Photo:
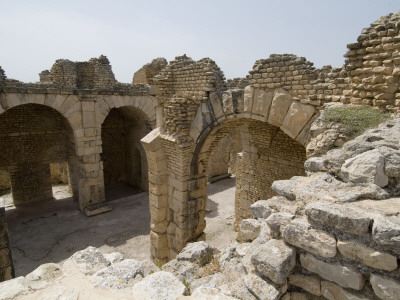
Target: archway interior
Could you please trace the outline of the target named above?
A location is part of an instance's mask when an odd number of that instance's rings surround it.
[[[53,198],[53,184],[60,182],[52,179],[52,173],[57,174],[62,166],[64,175],[63,181],[69,183],[70,189],[77,197],[77,169],[75,165],[76,160],[74,140],[72,130],[63,116],[52,108],[37,104],[26,104],[9,109],[0,116],[0,163],[2,187],[6,189],[11,187],[13,204],[18,206]]]
[[[203,141],[197,157],[198,169],[198,176],[205,175],[209,177],[215,175],[215,171],[220,174],[222,170],[227,170],[236,175],[236,186],[235,195],[225,195],[232,198],[232,204],[234,208],[234,227],[238,230],[241,220],[251,217],[250,205],[259,200],[267,199],[275,195],[271,187],[272,183],[276,180],[287,179],[297,175],[304,175],[305,148],[276,127],[261,121],[250,119],[230,119],[214,128]],[[218,209],[227,210],[228,201],[221,205],[217,205]],[[199,215],[210,215],[209,202],[205,207],[206,212]],[[208,193],[206,202],[210,201],[210,194]],[[218,218],[218,212],[211,212]],[[206,228],[205,234],[210,230]],[[206,190],[210,190],[209,184]],[[228,227],[230,222],[226,222]],[[225,167],[221,166],[225,163]],[[223,211],[220,215],[224,215]]]
[[[140,142],[145,135],[152,130],[147,119],[143,112],[134,107],[124,107],[122,108],[113,108],[109,113],[102,125],[102,138],[103,148],[102,155],[104,178],[106,193],[106,200],[112,200],[148,190],[148,175],[147,162],[144,150]]]

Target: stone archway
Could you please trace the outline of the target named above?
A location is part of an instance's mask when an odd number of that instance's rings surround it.
[[[11,185],[14,202],[16,206],[38,201],[50,199],[53,197],[50,170],[50,163],[58,163],[67,162],[69,171],[69,182],[75,199],[79,198],[77,188],[78,187],[79,173],[75,148],[75,141],[73,131],[68,121],[58,112],[54,109],[44,105],[38,104],[23,104],[12,107],[0,115],[0,151],[5,158],[0,163],[1,167],[7,168],[10,176]]]
[[[147,161],[145,153],[140,141],[143,137],[151,131],[151,125],[145,114],[138,108],[131,106],[124,106],[117,108],[112,108],[102,124],[101,128],[102,150],[101,159],[103,163],[104,180],[105,188],[117,188],[124,185],[129,186],[138,191],[148,191],[148,176]]]

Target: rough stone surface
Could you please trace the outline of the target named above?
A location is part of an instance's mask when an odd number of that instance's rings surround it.
[[[9,300],[15,299],[17,296],[29,290],[28,286],[25,283],[25,278],[23,277],[19,277],[6,281],[0,283],[0,299]]]
[[[146,277],[132,287],[132,295],[135,299],[152,300],[157,300],[161,299],[170,300],[176,300],[178,297],[186,294],[187,290],[183,283],[178,280],[175,276],[168,272],[161,271],[152,274]]]
[[[286,280],[287,277],[295,265],[295,260],[296,254],[295,250],[287,246],[283,241],[279,240],[271,240],[266,243],[255,247],[251,249],[252,255],[251,260],[258,273],[268,278],[272,281],[277,284],[283,284]]]
[[[56,279],[64,275],[64,273],[60,265],[52,263],[48,263],[40,266],[32,272],[27,275],[26,278],[27,282],[29,282],[29,286],[33,289],[41,289],[46,287],[53,283]]]
[[[305,212],[310,222],[314,224],[326,226],[334,229],[348,233],[362,236],[369,232],[369,227],[371,223],[372,219],[365,215],[360,209],[352,208],[347,206],[343,206],[338,204],[332,204],[319,202],[315,202],[306,206]]]
[[[380,299],[391,300],[400,299],[400,282],[394,279],[383,276],[376,274],[371,274],[370,281],[370,282],[375,293]]]
[[[267,200],[259,200],[250,206],[253,217],[257,219],[265,219],[269,217],[274,211],[268,204]]]
[[[385,157],[385,162],[384,171],[387,176],[392,177],[400,177],[400,153],[398,152],[394,152],[396,153],[389,154],[389,155]]]
[[[201,286],[197,288],[196,288],[193,293],[189,296],[183,296],[178,298],[177,300],[233,300],[238,299],[226,295],[216,288],[213,288]]]
[[[323,295],[326,299],[333,300],[366,300],[370,299],[370,298],[344,289],[338,285],[332,282],[327,281],[323,281],[322,280],[321,285],[322,297]]]
[[[199,271],[199,267],[197,264],[187,261],[178,261],[177,259],[173,259],[167,263],[162,266],[162,270],[165,271],[170,272],[176,276],[180,281],[186,280],[187,282],[191,282],[195,279],[199,277],[198,273]]]
[[[210,262],[214,252],[214,249],[207,244],[206,242],[202,241],[199,242],[191,243],[186,246],[179,254],[176,258],[179,261],[186,261],[193,262],[202,266]]]
[[[384,217],[380,215],[375,215],[372,230],[372,234],[373,238],[377,243],[390,248],[398,254],[400,254],[400,223],[398,219],[393,217]]]
[[[346,182],[350,181],[356,183],[373,183],[381,187],[385,187],[388,183],[388,177],[384,171],[384,157],[380,151],[376,149],[362,153],[356,156],[345,161],[341,169],[341,178],[345,180]]]
[[[356,240],[344,241],[339,240],[337,243],[338,250],[342,255],[351,259],[359,261],[366,265],[376,269],[391,271],[395,270],[398,266],[396,257],[388,253],[384,253],[369,247],[364,244],[357,241]]]
[[[292,221],[289,225],[285,227],[283,234],[283,239],[290,244],[303,249],[316,255],[329,258],[335,256],[337,252],[336,245],[336,241],[334,237],[330,234],[320,230],[312,229],[309,223],[305,221],[296,219]]]
[[[287,286],[285,285],[282,287],[278,287],[272,283],[264,280],[258,276],[254,274],[249,274],[245,276],[244,281],[247,287],[251,293],[257,297],[257,299],[264,300],[275,300],[279,299],[282,294],[286,291]]]
[[[127,259],[122,261],[115,263],[108,267],[95,273],[91,278],[92,284],[96,287],[114,289],[120,289],[128,287],[133,285],[133,281],[138,274],[140,278],[144,276],[144,269],[142,264],[138,261],[131,259]]]
[[[309,271],[317,274],[323,278],[327,280],[332,281],[336,283],[345,288],[351,288],[357,290],[361,290],[364,285],[364,279],[361,273],[353,267],[347,266],[342,265],[337,263],[333,264],[330,264],[319,260],[310,254],[301,254],[300,257],[301,266]]]
[[[295,217],[292,214],[283,212],[278,212],[280,213],[274,213],[269,216],[266,221],[266,222],[270,229],[270,234],[271,238],[275,239],[279,239],[280,238],[283,231],[287,224],[291,223],[289,222]]]
[[[297,274],[293,274],[289,275],[288,280],[289,280],[289,284],[299,287],[308,292],[312,294],[317,296],[321,296],[321,281],[319,277],[318,276],[310,275],[306,275],[298,273]]]
[[[100,270],[110,265],[110,261],[105,258],[104,256],[97,248],[89,246],[89,247],[83,250],[77,252],[71,256],[70,260],[85,274],[91,275]]]
[[[260,233],[261,229],[261,222],[255,219],[246,219],[241,222],[240,229],[241,234],[244,241],[252,241],[258,237]]]

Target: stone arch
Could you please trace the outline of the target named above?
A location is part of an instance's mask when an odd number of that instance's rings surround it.
[[[15,205],[21,205],[33,202],[52,198],[52,186],[50,176],[50,163],[68,162],[69,168],[69,181],[75,199],[78,199],[79,170],[77,166],[76,143],[73,129],[70,122],[58,111],[48,105],[13,100],[0,115],[1,125],[0,146],[2,154],[8,158],[0,163],[8,165],[2,165],[9,170],[13,195]]]
[[[150,120],[147,113],[136,106],[132,105],[110,105],[111,108],[101,124],[101,131],[102,149],[101,160],[103,164],[104,183],[106,188],[117,185],[127,185],[139,190],[148,190],[147,160],[143,149],[140,140],[152,130],[152,122],[154,125],[154,119]],[[114,99],[122,100],[121,96]]]

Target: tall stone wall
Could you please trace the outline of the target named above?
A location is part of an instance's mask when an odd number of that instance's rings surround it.
[[[142,68],[135,72],[133,77],[132,84],[152,84],[155,76],[160,73],[160,71],[166,67],[168,63],[166,59],[164,58],[157,58],[153,60],[152,61],[152,62],[143,66]]]
[[[14,204],[19,205],[30,202],[52,198],[50,167],[50,163],[68,161],[70,154],[73,150],[69,140],[71,134],[65,121],[59,113],[43,105],[27,104],[9,110],[0,116],[0,149],[2,158],[0,165],[8,170],[13,192]]]
[[[348,45],[349,50],[345,55],[347,58],[345,66],[350,75],[350,83],[344,94],[351,103],[386,107],[391,109],[400,107],[400,95],[399,91],[400,77],[400,39],[399,35],[400,27],[400,13],[395,14],[390,14],[372,23],[370,27],[363,29],[356,42]]]

